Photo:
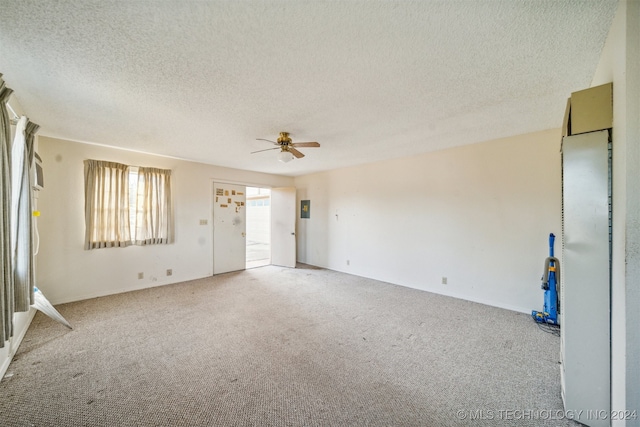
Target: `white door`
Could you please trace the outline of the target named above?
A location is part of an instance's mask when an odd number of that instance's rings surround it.
[[[271,191],[271,236],[272,264],[282,266],[295,268],[296,262],[296,237],[295,233],[296,215],[296,189],[292,187],[288,188],[273,188]]]
[[[213,206],[213,248],[214,254],[213,273],[218,274],[233,271],[244,270],[246,266],[246,190],[244,186],[220,183],[214,183]]]

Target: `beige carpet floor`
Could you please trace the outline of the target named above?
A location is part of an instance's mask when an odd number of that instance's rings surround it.
[[[4,379],[0,383],[0,426],[467,426],[572,426],[578,424],[563,417],[559,380],[559,338],[539,329],[528,315],[340,273],[302,265],[296,270],[269,266],[182,283],[61,305],[57,308],[74,326],[72,332],[38,312]]]

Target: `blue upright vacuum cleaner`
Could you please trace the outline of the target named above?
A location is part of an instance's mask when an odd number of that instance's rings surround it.
[[[535,322],[557,325],[559,324],[558,318],[559,306],[558,289],[557,284],[560,277],[560,264],[558,259],[554,257],[554,244],[555,236],[552,232],[549,236],[549,257],[546,257],[541,287],[544,291],[544,301],[543,312],[533,310],[531,314]]]

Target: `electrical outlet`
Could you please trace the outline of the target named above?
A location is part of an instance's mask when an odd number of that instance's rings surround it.
[[[172,269],[167,269],[166,271],[166,275],[168,276],[172,276]]]
[[[447,283],[447,277],[442,276],[444,277],[442,277],[442,282],[440,282],[444,285],[448,284]]]
[[[208,224],[208,220],[206,219],[200,219],[200,225],[206,225]]]
[[[142,279],[144,278],[144,274],[143,272],[139,272],[138,275],[138,279]]]

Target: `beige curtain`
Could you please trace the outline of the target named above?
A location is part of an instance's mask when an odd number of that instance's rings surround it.
[[[1,264],[0,279],[0,348],[4,347],[5,343],[13,334],[14,295],[13,294],[14,286],[10,235],[11,190],[10,167],[10,123],[6,104],[12,92],[6,85],[0,73],[0,205],[0,260]]]
[[[138,168],[138,180],[137,197],[135,245],[167,244],[172,242],[171,174],[171,170],[142,167]]]
[[[35,133],[39,127],[23,116],[17,126],[12,149],[12,232],[12,246],[14,277],[14,292],[15,312],[21,312],[28,311],[33,301],[35,278],[33,256],[34,252],[33,235],[32,197],[33,197],[31,166],[33,161],[34,152],[33,145]]]
[[[123,247],[131,244],[131,235],[129,221],[129,191],[128,166],[120,163],[92,160],[85,160],[85,250],[113,247]]]

